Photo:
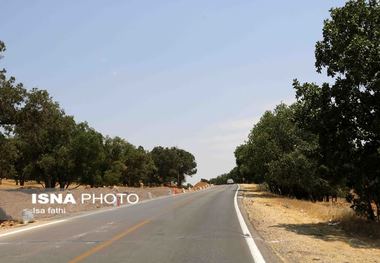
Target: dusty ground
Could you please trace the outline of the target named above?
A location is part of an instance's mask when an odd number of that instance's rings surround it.
[[[105,204],[87,202],[84,204],[79,204],[81,194],[84,193],[94,194],[98,197],[101,193],[104,195],[108,193],[136,193],[139,197],[140,201],[177,193],[181,193],[183,191],[173,191],[176,189],[165,187],[140,188],[122,187],[117,187],[111,188],[107,187],[101,188],[90,188],[80,187],[76,189],[61,191],[58,189],[54,190],[53,193],[62,193],[65,195],[68,193],[72,193],[78,203],[78,204],[68,204],[64,205],[50,204],[45,205],[39,204],[32,204],[32,193],[43,193],[44,190],[35,186],[15,189],[13,186],[7,187],[4,183],[0,190],[0,230],[16,226],[21,222],[23,209],[28,209],[32,210],[34,208],[39,209],[44,208],[45,212],[49,207],[56,208],[65,208],[65,214],[48,213],[42,214],[34,214],[35,221],[51,218],[55,218],[83,211],[91,210],[112,205]]]
[[[257,185],[242,185],[242,189],[244,193],[244,205],[249,215],[250,221],[259,232],[263,238],[274,250],[284,262],[376,262],[380,262],[380,240],[378,237],[379,233],[368,234],[367,236],[360,235],[348,230],[347,227],[343,228],[340,219],[344,217],[351,216],[351,211],[348,204],[340,200],[336,204],[330,203],[315,203],[291,199],[274,195],[261,190]],[[378,231],[377,224],[373,231]]]
[[[1,182],[0,186],[0,190],[9,189],[17,189],[22,188],[18,185],[16,185],[15,181],[10,179],[2,179]],[[42,185],[37,183],[33,181],[26,181],[25,184],[23,188],[29,188],[42,189],[43,187]]]
[[[197,183],[193,186],[194,191],[195,190],[199,190],[203,188],[208,187],[211,185],[205,182],[199,182]]]

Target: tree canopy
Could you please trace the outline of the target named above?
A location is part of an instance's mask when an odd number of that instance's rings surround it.
[[[119,137],[106,137],[89,126],[86,122],[76,123],[73,116],[67,115],[57,102],[56,103],[46,90],[34,89],[28,90],[13,77],[7,78],[4,68],[0,73],[0,184],[2,178],[14,178],[18,184],[23,185],[26,180],[34,180],[42,184],[47,188],[59,187],[64,188],[73,183],[90,185],[92,187],[107,185],[127,185],[131,186],[168,184],[175,183],[180,187],[185,180],[186,176],[191,176],[196,173],[196,164],[194,156],[185,150],[174,147],[170,148],[157,147],[150,152],[141,147],[137,147]],[[0,58],[5,49],[5,44],[0,40]]]
[[[296,102],[289,106],[279,104],[274,111],[267,111],[253,128],[246,143],[237,147],[235,153],[237,166],[229,173],[216,178],[219,183],[226,178],[238,175],[237,182],[249,182],[266,183],[272,192],[315,201],[343,195],[352,203],[352,208],[359,214],[371,219],[380,221],[380,54],[380,2],[376,0],[350,0],[342,7],[330,9],[331,17],[324,22],[322,39],[315,44],[316,71],[325,74],[333,80],[329,83],[304,83],[294,80],[293,85],[296,95]]]

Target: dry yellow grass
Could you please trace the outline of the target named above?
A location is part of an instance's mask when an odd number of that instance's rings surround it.
[[[21,188],[21,186],[16,184],[15,180],[7,179],[3,179],[1,184],[0,185],[0,189],[17,189]],[[44,187],[42,185],[37,183],[34,181],[26,181],[23,188],[35,188],[40,189]]]
[[[28,189],[43,189],[44,187],[43,185],[38,183],[35,181],[26,181],[24,185],[25,186],[16,185],[16,184],[15,180],[9,179],[3,179],[1,184],[0,185],[0,190],[15,189],[25,188]],[[69,189],[85,188],[85,186],[81,185],[73,184],[69,186]]]
[[[367,237],[380,238],[380,224],[374,222],[370,222],[362,218],[358,217],[350,207],[350,204],[341,198],[338,198],[337,202],[312,202],[304,200],[298,200],[277,195],[267,192],[263,186],[259,185],[248,185],[244,185],[245,188],[250,190],[258,195],[264,195],[273,197],[275,202],[289,209],[298,210],[306,214],[310,217],[327,222],[334,225],[338,225],[345,230],[360,236]]]
[[[266,192],[263,188],[257,185],[241,185],[244,192],[244,205],[254,226],[285,262],[380,262],[380,241],[378,237],[380,228],[379,224],[369,223],[355,216],[348,203],[341,199],[334,203],[321,202],[315,203],[283,197]]]

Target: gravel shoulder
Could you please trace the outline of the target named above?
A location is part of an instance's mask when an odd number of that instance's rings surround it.
[[[339,222],[334,220],[339,214],[350,213],[350,207],[342,202],[334,203],[315,203],[287,198],[275,195],[262,190],[256,185],[242,185],[244,207],[254,228],[258,231],[268,245],[272,247],[276,254],[285,262],[380,262],[380,240],[375,238],[370,235],[366,237],[356,235],[340,227]]]

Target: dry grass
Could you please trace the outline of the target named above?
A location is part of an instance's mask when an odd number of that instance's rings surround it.
[[[267,189],[265,185],[245,185],[245,189],[248,189],[257,193],[257,195],[264,195],[269,197],[277,198],[280,205],[287,208],[300,211],[316,219],[327,222],[333,225],[337,225],[347,232],[365,237],[380,238],[380,223],[372,222],[357,216],[351,208],[349,203],[344,198],[338,198],[337,202],[315,202],[315,203],[305,200],[298,200],[277,195],[267,192]]]
[[[44,189],[44,187],[43,185],[38,183],[35,181],[26,181],[24,184],[24,186],[16,185],[16,181],[12,179],[3,179],[1,184],[0,185],[0,190],[19,189]],[[83,185],[74,184],[71,184],[68,190],[79,189],[83,189],[87,187]]]
[[[41,189],[44,187],[41,185],[34,181],[29,181],[25,182],[24,186],[22,187],[20,185],[16,185],[16,184],[15,180],[9,179],[3,179],[1,184],[0,185],[0,189],[5,189],[3,190],[12,189],[18,189],[23,188],[32,189]]]
[[[350,204],[345,201],[344,199],[340,199],[336,202],[319,202],[313,203],[309,201],[285,198],[280,196],[283,205],[291,209],[296,209],[307,214],[307,215],[331,225],[335,225],[351,235],[356,235],[360,236],[364,238],[370,237],[371,238],[380,238],[380,224],[378,223],[369,221],[356,215],[352,209],[350,208]]]
[[[362,218],[360,218],[354,215],[343,215],[340,219],[339,217],[340,226],[343,230],[353,235],[357,235],[363,238],[376,239],[380,239],[380,223],[372,222],[369,221]]]
[[[321,202],[313,203],[309,201],[299,200],[276,195],[265,191],[265,187],[258,185],[241,185],[244,192],[244,205],[249,215],[251,222],[269,244],[285,262],[380,262],[380,224],[369,222],[356,216],[346,201],[340,198],[336,203]]]

